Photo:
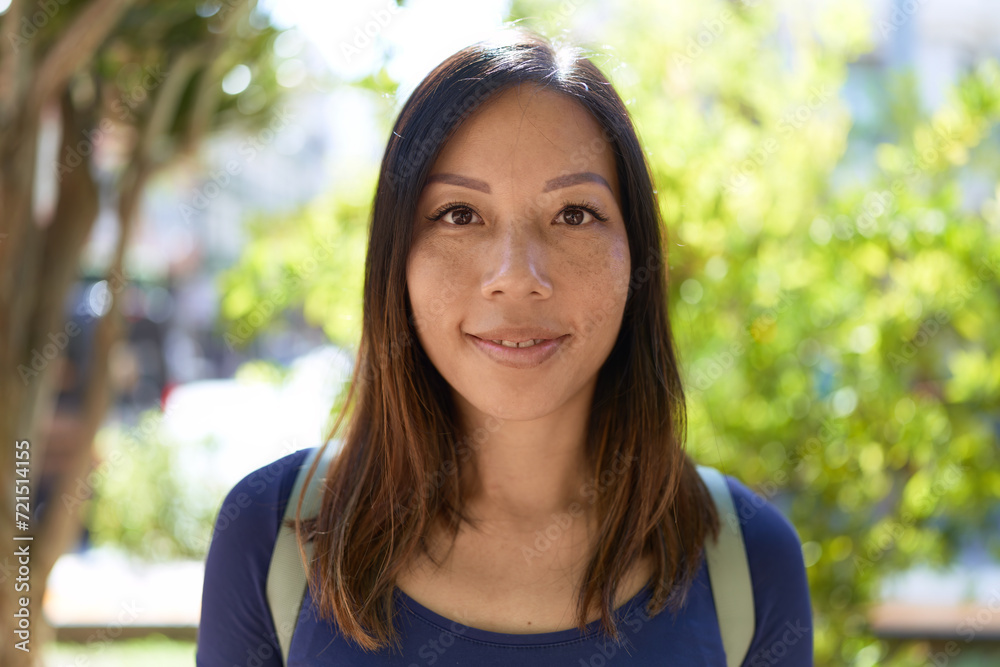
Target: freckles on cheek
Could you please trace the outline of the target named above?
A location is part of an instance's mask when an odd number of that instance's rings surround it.
[[[432,321],[426,323],[433,327],[435,322],[440,325],[450,311],[454,309],[460,295],[460,289],[464,279],[463,272],[468,270],[469,262],[468,253],[454,252],[437,244],[429,243],[419,249],[409,265],[409,275],[412,305],[418,316]]]
[[[624,299],[630,280],[630,259],[626,248],[613,246],[604,248],[594,253],[579,265],[587,282],[591,285],[596,294],[600,295],[602,301],[611,304]]]
[[[433,294],[433,277],[424,253],[420,252],[415,246],[407,264],[407,284],[410,303],[413,312],[414,324],[419,335],[434,325],[431,315]]]

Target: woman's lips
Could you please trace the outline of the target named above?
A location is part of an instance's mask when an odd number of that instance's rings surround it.
[[[518,348],[510,347],[479,338],[470,334],[465,334],[472,343],[487,356],[494,361],[504,366],[517,369],[529,369],[539,366],[554,355],[569,337],[569,333],[553,339],[548,339],[529,347]]]

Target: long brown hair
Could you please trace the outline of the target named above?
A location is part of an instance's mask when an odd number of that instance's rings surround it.
[[[632,266],[629,294],[618,339],[599,373],[589,419],[586,452],[593,476],[601,539],[590,559],[578,597],[578,627],[584,632],[595,597],[601,609],[601,629],[616,641],[620,637],[612,607],[618,583],[645,552],[656,556],[648,614],[680,608],[700,566],[705,538],[718,535],[719,520],[710,497],[684,447],[687,412],[667,312],[665,239],[649,168],[624,103],[600,70],[577,49],[555,47],[533,33],[516,30],[503,42],[482,42],[459,51],[433,70],[412,93],[396,120],[383,158],[374,200],[365,271],[362,338],[347,396],[325,447],[346,423],[340,451],[330,465],[320,511],[314,519],[294,522],[304,563],[306,542],[312,541],[313,561],[308,569],[311,595],[321,617],[335,622],[342,634],[370,652],[398,642],[393,595],[398,574],[425,548],[429,528],[442,519],[455,536],[464,517],[460,480],[463,463],[489,433],[461,434],[449,388],[420,345],[408,299],[405,271],[416,205],[430,167],[453,130],[493,94],[522,82],[539,85],[574,99],[596,117],[615,153]],[[632,463],[620,470],[621,459]]]

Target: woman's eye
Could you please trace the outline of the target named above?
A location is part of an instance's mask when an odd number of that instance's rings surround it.
[[[450,224],[461,226],[467,225],[473,222],[478,216],[470,209],[466,207],[454,207],[442,213],[439,218]]]
[[[570,207],[562,210],[556,218],[567,224],[573,226],[578,226],[590,221],[594,217],[587,209]]]

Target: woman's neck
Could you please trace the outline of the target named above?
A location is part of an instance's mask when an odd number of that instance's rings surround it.
[[[467,433],[478,433],[479,437],[468,440],[473,453],[463,464],[463,512],[484,526],[518,529],[551,523],[554,515],[576,509],[575,517],[593,512],[593,494],[587,493],[590,472],[586,457],[586,432],[593,391],[590,387],[556,412],[531,421],[489,416],[458,397],[463,430]]]

